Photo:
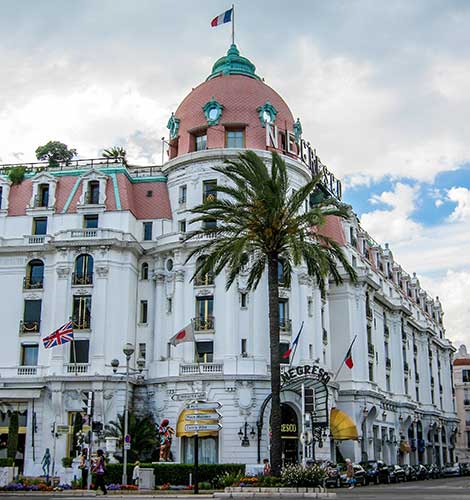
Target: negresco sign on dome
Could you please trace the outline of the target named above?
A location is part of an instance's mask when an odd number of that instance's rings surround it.
[[[280,150],[284,153],[295,156],[310,169],[313,177],[322,172],[321,184],[330,194],[340,200],[342,197],[342,188],[341,181],[336,178],[321,162],[314,149],[309,142],[301,138],[297,139],[295,133],[288,130],[281,130],[274,124],[266,122],[266,147]]]

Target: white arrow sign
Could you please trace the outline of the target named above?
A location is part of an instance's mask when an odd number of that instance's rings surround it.
[[[219,420],[222,416],[217,412],[213,413],[206,413],[186,414],[185,416],[185,420],[195,421],[198,420]]]
[[[198,399],[203,399],[207,396],[205,392],[195,392],[193,393],[176,393],[171,396],[171,399],[175,401],[181,401],[188,400],[193,399],[191,400]]]
[[[222,405],[218,402],[190,402],[185,405],[186,410],[187,409],[194,410],[216,410],[222,407]]]
[[[189,424],[185,425],[185,431],[190,432],[212,431],[218,431],[222,428],[221,424],[217,423],[213,424]]]

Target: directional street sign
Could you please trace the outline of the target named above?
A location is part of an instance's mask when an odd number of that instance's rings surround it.
[[[222,428],[221,424],[217,423],[213,424],[186,424],[185,427],[185,431],[190,432],[212,431],[218,431]]]
[[[213,413],[204,413],[186,414],[185,416],[185,420],[195,421],[198,420],[219,420],[222,416],[217,412]]]
[[[207,395],[206,392],[197,392],[189,393],[191,392],[187,392],[185,393],[176,393],[171,396],[171,399],[174,401],[194,400],[194,399],[198,400],[199,399],[205,399]]]
[[[217,402],[190,402],[185,405],[185,408],[191,410],[216,410],[222,407],[221,403]]]

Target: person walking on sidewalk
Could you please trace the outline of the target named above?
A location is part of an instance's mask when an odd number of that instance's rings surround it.
[[[354,468],[352,463],[350,459],[346,459],[346,475],[349,486],[348,490],[349,489],[353,489],[355,486],[356,481],[354,475]]]
[[[88,471],[88,462],[87,464],[88,449],[84,448],[80,456],[79,468],[81,471],[81,485],[82,489],[87,489]]]
[[[135,486],[139,486],[140,472],[140,462],[138,461],[136,461],[133,470],[132,477],[133,483]]]
[[[97,451],[97,458],[94,464],[93,471],[96,475],[96,490],[99,486],[105,496],[107,492],[104,480],[106,471],[104,455],[103,450],[99,449]]]

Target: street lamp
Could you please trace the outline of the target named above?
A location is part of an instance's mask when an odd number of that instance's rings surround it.
[[[142,373],[145,365],[145,360],[140,357],[137,361],[137,370],[129,367],[131,355],[136,351],[134,345],[130,343],[126,343],[123,347],[123,352],[126,358],[126,371],[120,374],[125,374],[126,378],[126,387],[125,394],[124,415],[123,458],[123,463],[122,484],[127,485],[127,447],[126,438],[128,435],[128,415],[129,411],[128,407],[129,403],[128,399],[129,385],[129,371]],[[111,364],[114,374],[118,374],[119,363],[119,359],[112,359]]]

